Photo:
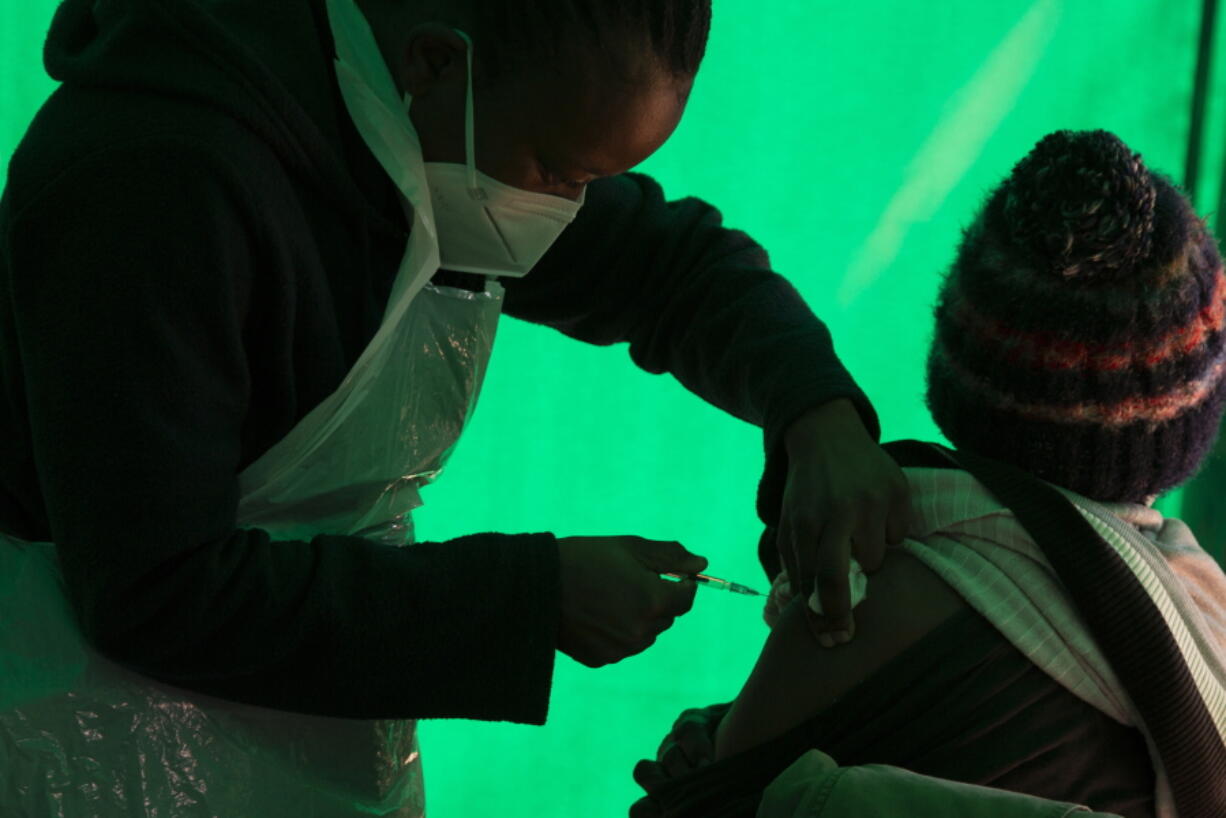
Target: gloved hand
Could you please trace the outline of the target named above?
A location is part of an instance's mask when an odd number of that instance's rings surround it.
[[[561,619],[557,648],[589,668],[613,663],[646,650],[680,616],[691,610],[697,585],[692,579],[677,582],[661,578],[662,573],[694,574],[706,570],[707,559],[689,553],[680,543],[654,541],[632,536],[563,538],[558,541],[561,571]]]
[[[688,709],[682,712],[660,744],[655,761],[644,759],[638,762],[633,773],[636,783],[650,794],[673,778],[681,776],[712,763],[715,753],[715,735],[721,721],[731,707],[731,702],[700,708]],[[655,803],[645,797],[631,807],[630,818],[649,818],[656,813]]]

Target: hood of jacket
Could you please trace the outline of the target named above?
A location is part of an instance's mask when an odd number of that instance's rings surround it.
[[[43,52],[47,74],[65,85],[109,89],[157,97],[163,96],[212,108],[235,120],[273,149],[289,172],[304,175],[327,190],[337,204],[355,217],[379,222],[384,227],[404,232],[387,206],[392,185],[360,138],[344,107],[333,69],[335,51],[324,0],[63,0],[55,14]]]

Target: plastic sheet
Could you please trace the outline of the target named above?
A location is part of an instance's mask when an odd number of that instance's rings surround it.
[[[0,537],[0,771],[0,814],[78,818],[82,816],[217,816],[223,818],[349,818],[370,815],[422,818],[425,813],[421,762],[414,721],[371,721],[314,717],[233,703],[160,684],[108,661],[85,644],[67,598],[53,545]],[[354,533],[395,548],[413,543],[412,510],[421,503],[417,489],[439,476],[474,408],[487,365],[502,305],[502,288],[492,281],[484,293],[428,286],[388,322],[343,386],[241,477],[240,527],[264,527],[276,540],[309,539],[319,533]]]
[[[427,285],[416,297],[427,306],[399,317],[400,330],[375,339],[340,390],[317,407],[279,443],[240,477],[242,496],[238,512],[243,524],[280,531],[283,538],[298,539],[319,531],[366,533],[406,514],[421,504],[417,489],[438,479],[477,401],[496,332],[504,290],[492,281],[484,294]],[[386,542],[404,542],[394,534]]]
[[[50,544],[25,544],[6,538],[0,542],[0,560],[5,566],[22,559],[26,566],[19,581],[7,584],[0,606],[0,664],[5,671],[0,719],[0,765],[6,790],[0,792],[5,815],[68,818],[87,816],[298,816],[321,818],[380,815],[416,818],[424,814],[424,795],[414,722],[346,720],[304,716],[226,702],[160,684],[111,663],[85,645],[69,610]],[[17,621],[39,624],[32,630],[9,627]]]

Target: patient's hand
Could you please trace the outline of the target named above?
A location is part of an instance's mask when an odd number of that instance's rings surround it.
[[[714,759],[715,732],[731,704],[718,704],[707,707],[684,710],[678,718],[669,733],[660,744],[655,761],[641,760],[634,769],[634,779],[646,792],[651,793],[668,781],[710,764]]]

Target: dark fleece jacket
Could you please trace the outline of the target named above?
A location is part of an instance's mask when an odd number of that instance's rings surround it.
[[[349,121],[332,72],[333,45],[322,0],[65,0],[55,17],[44,54],[50,75],[63,83],[40,110],[14,156],[0,209],[0,529],[27,540],[56,542],[69,595],[88,639],[109,657],[163,681],[212,695],[289,710],[354,718],[461,717],[541,723],[546,715],[559,616],[557,545],[553,535],[484,534],[397,550],[341,534],[288,543],[236,525],[237,476],[337,387],[376,331],[408,233],[395,190]],[[874,412],[835,356],[829,334],[749,237],[722,227],[720,213],[697,199],[668,202],[651,178],[630,174],[594,183],[580,217],[527,279],[507,282],[506,313],[596,345],[629,342],[632,358],[649,373],[669,372],[702,398],[765,430],[769,474],[759,503],[766,519],[778,513],[782,432],[800,413],[837,397],[853,398],[874,434]]]

